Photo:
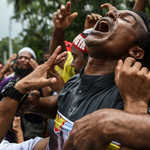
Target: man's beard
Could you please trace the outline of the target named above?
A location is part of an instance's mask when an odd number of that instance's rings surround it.
[[[20,76],[18,77],[23,78],[32,72],[34,70],[31,68],[27,69],[15,67],[14,71],[15,71],[16,76]]]

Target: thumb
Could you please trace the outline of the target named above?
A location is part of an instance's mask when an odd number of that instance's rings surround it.
[[[57,81],[58,80],[54,77],[47,80],[50,80],[47,82],[49,82],[48,86],[50,86],[54,85]]]
[[[120,72],[122,68],[123,64],[123,61],[121,60],[119,60],[117,65],[115,69],[115,82],[117,86],[118,84]]]
[[[71,24],[74,19],[78,14],[76,11],[75,13],[71,14],[69,18],[69,21]]]

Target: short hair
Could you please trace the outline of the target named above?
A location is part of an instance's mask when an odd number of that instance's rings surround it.
[[[140,16],[145,24],[145,25],[147,29],[147,32],[143,37],[142,32],[143,31],[141,28],[141,36],[140,37],[135,39],[134,42],[136,44],[145,51],[145,54],[142,60],[146,58],[150,55],[150,25],[149,27],[150,20],[145,12],[139,11],[134,11],[136,14]]]
[[[49,46],[45,46],[47,47],[44,47],[43,52],[43,58],[44,56],[44,55],[49,54]]]

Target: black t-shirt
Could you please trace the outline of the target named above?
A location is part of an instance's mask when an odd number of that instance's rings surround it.
[[[99,76],[95,76],[87,75],[83,74],[84,69],[81,69],[80,73],[74,76],[70,79],[68,81],[65,85],[63,89],[60,93],[58,97],[58,111],[61,113],[67,118],[74,122],[78,119],[82,118],[82,117],[95,111],[96,110],[104,108],[108,108],[123,109],[123,101],[115,84],[114,79],[114,74]]]

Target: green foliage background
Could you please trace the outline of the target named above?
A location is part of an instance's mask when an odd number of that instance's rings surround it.
[[[30,47],[36,52],[38,60],[41,58],[42,51],[44,47],[48,46],[50,41],[53,27],[52,18],[53,13],[59,8],[60,8],[61,4],[66,4],[67,0],[7,0],[8,3],[14,5],[14,16],[11,18],[16,20],[22,24],[22,32],[16,38],[12,40],[13,44],[13,52],[16,53],[23,47],[26,46]],[[70,0],[72,5],[72,12],[78,12],[78,15],[74,20],[70,27],[67,28],[65,38],[66,40],[71,42],[77,34],[78,34],[83,31],[84,26],[84,22],[87,14],[95,13],[100,14],[103,16],[106,14],[107,10],[106,9],[102,9],[101,10],[100,5],[106,3],[110,3],[119,9],[132,9],[134,5],[135,1],[136,0]],[[8,38],[5,38],[0,41],[0,60],[3,61],[3,56],[2,54],[5,49],[8,53]],[[148,0],[146,11],[149,16],[150,10],[150,0]],[[90,9],[86,9],[87,7],[88,5]]]

